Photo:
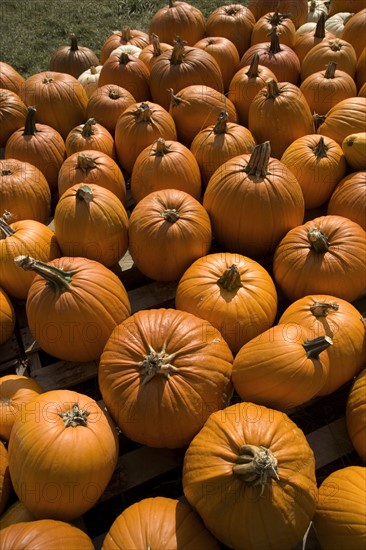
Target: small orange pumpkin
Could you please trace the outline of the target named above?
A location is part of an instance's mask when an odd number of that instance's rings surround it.
[[[134,97],[136,102],[150,100],[149,76],[150,72],[145,63],[137,57],[136,57],[125,52],[118,54],[111,54],[104,63],[99,76],[98,86],[103,86],[109,84],[113,84],[125,89]]]
[[[113,136],[111,135],[109,131],[100,124],[93,118],[89,118],[85,123],[77,126],[71,130],[65,140],[66,154],[69,156],[74,153],[89,149],[100,151],[107,154],[113,159],[115,159],[115,149]]]
[[[7,140],[15,131],[24,126],[27,114],[27,108],[25,104],[21,99],[17,93],[7,89],[0,89],[0,147],[5,147]]]
[[[149,23],[149,36],[153,33],[159,36],[162,41],[172,45],[177,36],[180,36],[187,44],[191,46],[203,37],[205,32],[205,18],[201,10],[197,7],[185,1],[181,1],[169,0],[167,4],[156,11],[152,16]]]
[[[87,118],[94,118],[97,122],[103,126],[114,136],[115,127],[118,119],[125,109],[136,102],[136,100],[129,91],[114,84],[108,84],[99,87],[92,93],[87,106]]]
[[[206,22],[206,36],[212,36],[224,37],[230,40],[236,46],[240,58],[244,53],[249,47],[251,36],[256,20],[252,13],[247,7],[242,4],[236,3],[229,3],[229,4],[218,7],[208,15]]]
[[[0,60],[0,89],[7,89],[18,94],[20,86],[24,82],[24,78],[15,68],[8,64]]]
[[[76,35],[72,32],[69,37],[70,41],[70,45],[59,46],[52,54],[49,64],[49,70],[69,74],[77,78],[86,70],[93,66],[99,65],[99,61],[97,55],[88,47],[79,45]]]

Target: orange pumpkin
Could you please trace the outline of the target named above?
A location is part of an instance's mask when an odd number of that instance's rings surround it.
[[[169,0],[167,4],[156,11],[152,16],[149,23],[149,36],[153,33],[159,36],[161,41],[172,45],[177,35],[180,36],[190,47],[203,37],[205,32],[205,19],[203,14],[200,9],[188,2]]]
[[[280,5],[282,13],[289,13],[297,29],[299,27],[307,21],[308,11],[308,5],[307,0],[281,0]],[[273,12],[277,8],[278,2],[277,0],[248,0],[248,7],[254,15],[257,20],[269,12]]]
[[[174,448],[185,447],[199,431],[211,413],[226,406],[231,395],[232,387],[231,383],[232,357],[231,351],[219,332],[208,322],[186,312],[162,308],[139,311],[116,327],[105,346],[99,364],[99,386],[104,401],[112,417],[125,435],[133,440],[153,447]]]
[[[228,90],[231,80],[237,69],[240,60],[237,48],[230,40],[222,36],[219,37],[215,36],[207,36],[196,43],[194,46],[202,49],[214,57],[220,68],[223,79],[224,87],[224,91]]]
[[[103,126],[114,136],[115,127],[118,119],[125,109],[136,102],[136,100],[129,91],[114,84],[106,84],[106,85],[98,87],[92,94],[88,101],[87,110],[87,118],[94,118],[97,122]]]
[[[366,28],[366,6],[362,9],[356,13],[346,22],[341,35],[342,39],[350,43],[354,48],[358,59],[364,47],[364,39]]]
[[[323,550],[341,550],[348,548],[355,550],[363,550],[366,533],[364,517],[364,512],[366,505],[366,468],[361,466],[349,466],[334,471],[326,477],[319,487],[319,497],[313,522],[317,538]]]
[[[53,390],[41,394],[24,406],[22,415],[17,416],[12,429],[9,442],[9,469],[14,489],[20,501],[39,519],[56,519],[67,521],[77,518],[94,505],[102,494],[110,480],[117,463],[118,455],[118,440],[115,428],[108,414],[98,403],[88,396],[69,390]],[[37,429],[37,446],[32,436]]]
[[[332,393],[355,376],[366,362],[366,341],[365,326],[358,310],[347,301],[334,296],[324,295],[310,295],[299,299],[288,306],[281,316],[278,322],[282,324],[299,324],[311,330],[313,339],[323,335],[331,338],[333,343],[328,349],[329,365],[329,371],[326,383],[320,391],[318,395],[327,395]]]
[[[317,23],[313,25],[315,28],[305,32],[301,32],[296,33],[296,37],[293,49],[297,56],[301,65],[304,58],[312,49],[316,45],[321,43],[325,40],[334,39],[335,35],[331,32],[326,29],[326,18],[325,14],[322,14]]]
[[[21,414],[23,406],[44,391],[41,387],[35,380],[23,375],[12,374],[0,377],[0,416],[1,420],[0,429],[0,437],[8,442],[11,431],[17,414]]]
[[[244,5],[237,3],[231,3],[219,7],[209,14],[206,21],[206,36],[215,37],[224,37],[230,40],[236,47],[240,58],[243,54],[249,48],[251,36],[255,23],[255,19],[251,11]]]
[[[52,53],[49,65],[49,70],[69,74],[77,78],[86,70],[93,66],[99,65],[99,61],[97,55],[90,48],[79,45],[75,34],[71,33],[69,37],[70,41],[70,45],[64,45],[59,47]]]
[[[273,547],[283,550],[290,550],[301,542],[315,511],[317,496],[314,455],[303,433],[285,413],[245,401],[212,414],[186,451],[183,469],[183,490],[188,501],[200,515],[208,529],[222,542],[231,548],[244,548],[248,550],[255,550]]]
[[[366,7],[366,0],[331,0],[329,12],[330,16],[340,12],[347,12],[356,13],[360,11]]]
[[[131,193],[132,197],[136,203],[153,191],[172,188],[181,190],[189,194],[199,201],[201,194],[201,180],[200,169],[196,159],[192,152],[181,143],[177,141],[170,140],[166,141],[161,137],[153,144],[148,146],[139,154],[134,165],[131,176]]]
[[[357,61],[355,50],[351,44],[339,38],[327,39],[316,45],[306,54],[302,61],[301,68],[301,81],[303,81],[310,75],[316,72],[323,70],[325,65],[331,61],[334,61],[337,65],[338,70],[342,70],[348,74],[353,78],[355,76]]]
[[[338,183],[328,203],[327,212],[328,215],[337,215],[345,217],[357,223],[366,231],[366,214],[363,203],[363,199],[366,191],[366,170],[349,174]]]
[[[0,443],[0,515],[4,510],[10,495],[11,487],[11,480],[9,472],[9,468],[8,453],[4,444],[1,440]],[[2,540],[2,532],[1,534],[0,540]]]
[[[366,117],[366,98],[360,97],[354,97],[352,98],[344,99],[331,108],[324,120],[317,129],[317,133],[326,136],[331,137],[341,145],[344,139],[349,135],[365,131]]]
[[[253,29],[251,37],[251,45],[262,43],[267,41],[270,34],[274,26],[281,37],[281,43],[292,48],[294,46],[296,35],[296,28],[289,14],[279,12],[279,8],[278,5],[275,11],[267,13],[258,19]]]
[[[126,45],[133,45],[138,47],[143,48],[149,44],[149,35],[145,32],[141,30],[137,29],[132,29],[128,26],[124,26],[121,30],[115,31],[107,38],[102,46],[100,56],[100,62],[102,65],[106,62],[113,50],[114,50],[121,46]]]
[[[125,89],[135,98],[135,101],[146,101],[150,100],[149,77],[150,73],[145,63],[138,58],[125,52],[118,54],[112,53],[104,63],[99,76],[98,86],[103,86],[109,84],[113,84]]]
[[[357,90],[360,91],[362,87],[366,84],[366,46],[365,46],[360,55],[357,62],[356,68],[355,81],[357,86]]]
[[[346,407],[346,420],[347,430],[352,443],[358,454],[365,463],[366,461],[366,381],[366,369],[364,368],[358,375],[351,388],[348,397]]]
[[[18,499],[13,504],[8,507],[0,517],[0,530],[2,530],[10,525],[11,525],[23,522],[33,521],[36,519],[24,506]]]
[[[0,545],[0,550],[5,550],[11,548],[23,549],[24,548],[47,548],[47,550],[58,550],[61,545],[66,548],[76,548],[79,550],[93,550],[94,546],[92,541],[89,536],[80,529],[66,522],[46,519],[29,522],[22,522],[11,525],[1,530]]]
[[[285,295],[291,300],[296,300],[306,295],[323,293],[341,298],[348,301],[354,301],[365,289],[366,233],[357,223],[341,216],[328,215],[316,218],[290,230],[279,244],[275,252],[273,262],[273,270],[275,281]]]
[[[345,138],[342,143],[342,148],[348,165],[351,169],[360,171],[362,170],[366,170],[366,132],[360,132],[349,135]]]
[[[8,139],[12,134],[14,132],[23,126],[25,122],[27,114],[27,108],[25,104],[21,99],[17,93],[7,89],[0,89],[0,147],[4,147]]]
[[[209,217],[203,205],[186,192],[175,189],[164,189],[151,193],[143,198],[133,210],[129,220],[129,251],[135,264],[141,272],[152,279],[160,281],[174,281],[179,279],[191,263],[207,253],[211,245],[212,235]]]
[[[239,254],[232,254],[227,252],[206,255],[192,263],[190,267],[186,270],[180,280],[176,291],[175,302],[177,308],[191,313],[208,321],[220,331],[235,356],[238,351],[245,343],[272,326],[277,310],[277,293],[273,282],[267,271],[257,262]]]
[[[0,60],[0,89],[7,89],[18,94],[20,86],[24,82],[24,78],[15,68],[8,64]]]
[[[141,50],[139,57],[147,66],[150,71],[157,58],[165,51],[172,50],[173,46],[170,44],[164,42],[160,42],[159,36],[154,33],[151,33],[150,44]]]
[[[18,256],[15,261],[18,266],[36,275],[27,295],[26,310],[29,327],[33,336],[38,342],[43,350],[55,357],[68,361],[84,362],[98,359],[109,336],[115,326],[130,315],[130,305],[128,295],[122,283],[114,273],[98,262],[84,258],[63,257],[48,263],[38,261],[28,256]]]
[[[74,153],[90,149],[100,151],[115,159],[115,149],[113,136],[111,135],[109,131],[100,124],[96,122],[94,118],[89,118],[85,123],[77,126],[71,130],[65,140],[66,154],[69,156]]]
[[[0,345],[1,345],[8,341],[11,337],[14,331],[16,319],[14,308],[11,301],[9,297],[4,290],[0,287]],[[2,431],[0,427],[0,436]]]
[[[272,157],[269,141],[255,147],[251,155],[240,155],[229,160],[217,169],[209,181],[203,197],[203,204],[210,217],[214,238],[228,251],[245,255],[251,258],[262,257],[272,252],[277,244],[289,229],[302,223],[304,212],[304,198],[299,184],[296,179],[283,163]]]
[[[146,498],[129,506],[115,519],[103,541],[102,550],[120,550],[128,547],[137,550],[144,548],[159,548],[159,550],[177,550],[182,547],[186,550],[219,550],[219,544],[205,527],[198,515],[188,504],[178,500],[164,497],[156,497],[152,498]]]

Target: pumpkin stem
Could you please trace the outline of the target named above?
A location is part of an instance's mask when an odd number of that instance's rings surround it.
[[[314,153],[317,159],[323,158],[327,158],[328,156],[328,151],[330,147],[325,144],[324,138],[325,137],[321,136],[318,142],[315,146],[309,146],[309,147]]]
[[[120,95],[117,89],[111,89],[108,94],[109,98],[113,100],[119,99]]]
[[[169,4],[168,7],[171,8],[173,7],[174,0],[169,0]]]
[[[331,338],[327,336],[321,336],[311,340],[306,340],[303,344],[304,350],[305,348],[307,358],[318,359],[320,353],[328,348],[333,342]]]
[[[316,0],[311,0],[309,8],[309,13],[313,13],[315,11],[316,7]]]
[[[323,124],[326,119],[326,115],[320,115],[316,113],[315,112],[313,116],[315,131],[317,131],[319,127]]]
[[[121,52],[119,59],[120,66],[121,65],[127,65],[131,60],[131,59],[128,53],[126,52]]]
[[[89,416],[90,412],[86,410],[80,409],[78,403],[74,403],[72,408],[65,412],[59,412],[58,414],[64,422],[64,428],[70,427],[87,426],[87,417]]]
[[[78,50],[78,43],[76,35],[73,33],[71,33],[69,37],[70,41],[71,39],[70,51],[74,52]]]
[[[183,40],[179,37],[178,36],[174,42],[174,46],[171,55],[170,63],[173,65],[177,65],[181,64],[184,60],[185,54],[185,49],[186,41]]]
[[[269,78],[266,82],[267,86],[266,95],[267,99],[274,99],[279,96],[282,92],[278,85],[278,82],[272,78]]]
[[[335,39],[330,41],[329,42],[330,49],[334,52],[337,52],[341,50],[344,44],[343,41],[338,38]]]
[[[45,77],[42,79],[42,83],[45,84],[49,84],[53,82],[55,80],[51,77]]]
[[[167,89],[170,93],[170,103],[172,107],[176,107],[182,103],[185,104],[189,104],[189,101],[186,100],[181,97],[182,96],[176,95],[174,94],[174,90],[171,88]]]
[[[143,102],[139,106],[133,113],[137,120],[137,122],[149,122],[151,118],[151,116],[153,112],[148,104]]]
[[[16,231],[8,224],[9,217],[10,219],[12,215],[9,211],[5,211],[2,217],[0,217],[0,225],[1,239],[6,238],[15,234]]]
[[[161,49],[159,37],[154,33],[152,33],[150,40],[151,45],[152,43],[153,49],[153,57],[157,57],[161,55],[162,51]]]
[[[230,6],[225,6],[224,8],[225,14],[231,16],[235,16],[238,11],[241,8],[237,5],[232,5]]]
[[[261,179],[267,175],[268,162],[269,162],[271,150],[269,141],[264,142],[255,146],[251,155],[248,163],[244,171],[249,175],[255,176],[256,179]]]
[[[268,21],[272,26],[276,26],[280,25],[283,21],[284,19],[288,19],[289,18],[291,14],[289,13],[279,13],[279,5],[278,3],[276,10],[272,13],[274,14],[268,14]]]
[[[52,265],[40,261],[28,256],[22,255],[14,258],[14,261],[17,266],[21,267],[25,270],[31,270],[45,278],[48,284],[49,284],[59,291],[66,291],[70,289],[70,285],[72,278],[76,271],[65,271],[62,269]]]
[[[93,158],[88,156],[81,152],[78,155],[76,168],[81,170],[85,173],[94,168],[96,168],[96,163]]]
[[[258,53],[259,52],[256,52],[253,57],[248,70],[245,74],[250,78],[257,78],[259,75],[259,69],[258,71],[260,57]]]
[[[89,118],[83,126],[82,131],[81,133],[82,137],[87,138],[93,135],[94,135],[95,131],[93,127],[96,123],[96,120],[93,118]]]
[[[269,34],[270,38],[270,42],[269,53],[274,55],[275,54],[280,53],[281,49],[279,38],[280,34],[277,29],[276,25],[272,25],[272,28]]]
[[[171,152],[171,146],[167,145],[164,139],[165,138],[158,138],[156,142],[156,146],[152,154],[155,156],[162,157],[170,152]]]
[[[329,245],[328,237],[320,230],[318,228],[314,228],[309,230],[307,234],[310,246],[317,253],[323,253],[327,252]]]
[[[349,147],[351,147],[353,146],[355,141],[356,141],[357,137],[356,135],[352,135],[346,138],[344,143]]]
[[[326,16],[324,12],[322,12],[318,20],[315,28],[314,35],[315,38],[324,39],[325,37],[326,30],[325,29],[325,24]]]
[[[333,61],[330,61],[327,66],[324,75],[324,77],[328,79],[334,79],[335,77],[335,73],[337,65],[337,63]]]
[[[1,171],[1,176],[8,176],[13,174],[13,171],[9,169],[4,169],[2,170]]]
[[[160,214],[165,220],[171,223],[174,223],[179,220],[180,216],[179,217],[179,212],[175,209],[167,209],[160,213]]]
[[[125,43],[126,45],[131,39],[131,32],[130,27],[126,26],[121,29],[121,41]]]
[[[278,461],[270,450],[262,446],[248,445],[244,445],[240,450],[237,462],[233,467],[233,473],[236,475],[245,483],[252,486],[261,486],[260,496],[264,494],[265,487],[271,479],[280,480],[277,472],[278,466]]]
[[[240,272],[234,263],[231,267],[227,268],[221,277],[217,280],[217,284],[222,288],[228,291],[235,291],[243,286],[241,282]]]
[[[216,123],[212,131],[216,134],[223,134],[227,133],[227,128],[228,112],[226,111],[221,111],[218,116],[217,122]]]
[[[82,184],[78,189],[76,192],[76,197],[77,199],[85,201],[86,204],[88,204],[92,201],[94,197],[93,192],[89,185],[85,184]]]
[[[38,131],[36,128],[35,124],[36,114],[36,109],[33,105],[28,107],[28,112],[25,123],[23,134],[24,136],[28,136],[35,135]]]
[[[316,300],[310,308],[311,313],[316,317],[325,317],[329,314],[329,310],[337,311],[339,310],[339,306],[337,303],[333,302],[323,302]]]
[[[95,66],[91,66],[90,69],[89,68],[91,74],[93,75],[97,74],[97,70]]]
[[[136,367],[141,371],[140,373],[143,378],[142,385],[144,385],[157,375],[162,375],[168,378],[173,373],[178,371],[178,368],[173,366],[171,362],[177,354],[166,354],[166,344],[165,342],[160,352],[155,351],[149,344],[149,353],[145,356],[143,360],[136,364]]]

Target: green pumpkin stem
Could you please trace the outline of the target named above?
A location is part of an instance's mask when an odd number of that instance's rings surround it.
[[[171,223],[174,223],[178,221],[180,217],[179,214],[179,212],[175,209],[167,209],[160,213],[160,214],[165,220]]]
[[[69,290],[72,278],[77,271],[65,271],[62,269],[52,265],[40,261],[28,256],[22,255],[14,258],[15,264],[27,271],[33,271],[37,274],[41,275],[47,282],[60,292]]]
[[[311,313],[317,318],[322,317],[326,317],[329,313],[330,310],[337,311],[339,310],[339,306],[337,303],[333,302],[323,302],[316,300],[310,308],[309,308]]]
[[[307,234],[310,246],[317,253],[324,253],[328,251],[329,245],[328,237],[320,230],[318,228],[314,228],[309,230]]]
[[[322,12],[319,18],[315,28],[314,35],[315,38],[324,39],[326,31],[325,26],[326,16],[324,12]]]
[[[260,486],[260,496],[263,495],[266,485],[273,479],[279,480],[278,469],[278,461],[270,450],[262,446],[249,445],[245,445],[240,449],[236,464],[233,467],[233,473],[236,475],[245,483],[252,486]]]
[[[93,127],[96,123],[96,120],[93,118],[89,118],[83,126],[82,128],[82,132],[81,133],[82,137],[87,138],[93,135],[95,131]]]
[[[306,340],[303,344],[304,350],[305,348],[307,358],[318,359],[320,353],[328,348],[333,342],[331,338],[327,336],[321,336],[311,340]]]
[[[92,201],[94,197],[93,192],[90,186],[86,184],[82,184],[78,189],[76,192],[76,197],[77,199],[85,201],[86,204],[88,204]]]
[[[64,420],[64,428],[70,427],[87,426],[87,417],[89,416],[90,412],[86,410],[80,409],[78,403],[74,403],[72,408],[65,412],[61,412],[57,414]]]
[[[223,134],[227,133],[227,128],[228,112],[226,111],[221,111],[218,116],[218,119],[213,129],[213,132],[217,135],[219,134]]]
[[[35,122],[36,118],[36,109],[33,105],[28,107],[28,112],[25,123],[23,134],[24,136],[28,136],[35,135],[38,131],[36,128]]]
[[[330,147],[325,144],[324,138],[322,135],[319,139],[318,143],[314,146],[309,146],[309,147],[314,153],[317,159],[326,158],[328,157],[328,151]]]
[[[181,64],[184,60],[185,54],[185,49],[186,41],[183,40],[179,37],[178,36],[174,42],[174,44],[173,49],[171,53],[171,57],[170,62],[173,65],[177,65]]]
[[[334,79],[335,77],[335,73],[337,65],[337,63],[333,61],[330,61],[327,65],[324,75],[325,78],[328,79]]]
[[[88,156],[84,153],[80,152],[77,157],[77,163],[76,168],[80,169],[81,170],[86,174],[89,170],[96,168],[97,165],[93,158]]]
[[[145,355],[142,361],[136,364],[136,368],[139,370],[142,377],[142,385],[144,385],[157,375],[165,376],[167,378],[173,373],[178,371],[177,367],[171,364],[177,354],[170,354],[166,353],[166,344],[164,344],[160,352],[155,351],[149,344],[149,353]]]
[[[271,150],[269,141],[264,142],[255,146],[251,155],[248,163],[244,171],[249,175],[255,176],[256,179],[261,179],[267,175],[268,163],[270,158]]]
[[[243,286],[241,282],[240,272],[235,264],[225,270],[222,276],[217,280],[217,284],[224,289],[228,291],[235,291]]]
[[[71,42],[70,49],[70,50],[74,52],[78,50],[78,43],[76,35],[73,33],[71,33],[69,37]]]
[[[158,157],[162,157],[170,152],[171,152],[171,146],[167,145],[164,139],[165,138],[159,138],[156,142],[156,146],[152,153],[153,155]]]

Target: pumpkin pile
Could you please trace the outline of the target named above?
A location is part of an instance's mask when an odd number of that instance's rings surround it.
[[[49,67],[26,78],[4,61],[0,62],[0,344],[7,347],[13,335],[19,312],[23,307],[31,333],[45,353],[60,361],[98,364],[98,384],[104,407],[84,394],[69,390],[44,391],[34,380],[16,373],[0,377],[0,550],[41,541],[45,549],[62,539],[69,548],[94,548],[88,536],[70,523],[92,508],[104,492],[116,468],[119,451],[118,430],[133,441],[153,447],[186,449],[181,480],[186,502],[163,497],[144,499],[125,509],[111,524],[102,549],[147,548],[219,549],[221,543],[235,550],[291,550],[302,541],[312,521],[322,549],[365,548],[365,402],[366,326],[362,314],[366,285],[366,50],[363,39],[366,25],[365,0],[250,0],[245,4],[226,4],[206,16],[191,3],[171,0],[152,15],[148,30],[123,27],[107,36],[98,53],[79,43],[75,34],[49,56]],[[334,472],[319,486],[316,479],[314,454],[301,429],[288,416],[291,410],[344,387],[349,387],[346,415],[347,433],[361,462]],[[129,294],[116,269],[128,253],[137,271],[149,280],[176,284],[175,306],[132,311]],[[20,500],[8,507],[10,491]]]

